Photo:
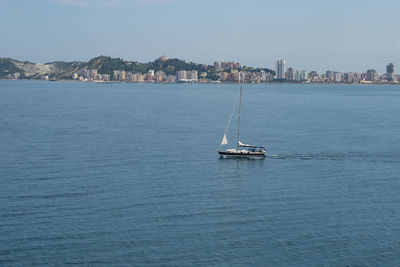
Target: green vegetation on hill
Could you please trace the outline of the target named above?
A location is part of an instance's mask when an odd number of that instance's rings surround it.
[[[256,68],[244,66],[240,68],[240,71],[255,72],[260,72],[262,70],[273,75],[275,75],[275,72],[273,70],[266,68]]]
[[[150,70],[159,71],[159,70],[163,71],[168,75],[176,75],[176,72],[182,70],[188,70],[186,71],[196,70],[200,72],[206,71],[208,69],[213,69],[213,67],[201,64],[196,64],[192,62],[188,63],[183,60],[175,59],[162,60],[158,59],[153,62],[145,63],[141,63],[133,61],[127,61],[120,58],[113,58],[104,56],[100,56],[90,60],[85,67],[89,69],[97,69],[100,74],[112,74],[114,70],[123,70],[129,72],[141,73],[145,73]]]
[[[97,69],[99,74],[110,74],[110,76],[113,72],[113,70],[126,70],[127,66],[126,61],[125,61],[120,58],[113,58],[105,56],[102,56],[91,59],[85,66],[86,68],[91,69]]]
[[[151,69],[155,69],[151,63],[140,63],[133,61],[127,61],[120,58],[113,58],[106,56],[100,56],[90,60],[90,61],[84,64],[84,68],[91,69],[97,69],[99,74],[107,74],[112,75],[114,70],[123,70],[129,72],[140,72],[144,73]]]
[[[199,72],[203,72],[208,70],[209,69],[213,69],[213,67],[209,65],[198,64],[191,62],[188,63],[183,60],[175,59],[169,59],[164,61],[159,59],[158,59],[152,63],[155,71],[160,70],[164,71],[167,75],[175,75],[177,71],[183,70],[192,71],[190,70],[195,70]]]

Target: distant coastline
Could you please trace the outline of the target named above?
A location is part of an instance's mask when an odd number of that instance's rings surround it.
[[[374,70],[370,69],[365,73],[359,73],[355,72],[343,73],[329,70],[320,75],[315,71],[295,70],[291,68],[285,69],[285,60],[276,61],[276,71],[266,68],[258,68],[242,66],[236,61],[216,62],[212,65],[193,63],[178,59],[172,59],[162,56],[152,62],[142,63],[104,56],[100,56],[85,62],[66,62],[58,61],[44,64],[20,61],[8,58],[0,58],[0,80],[36,80],[59,81],[94,82],[98,83],[109,82],[144,83],[158,83],[165,84],[169,83],[234,84],[284,83],[291,84],[391,84],[396,85],[400,84],[400,76],[393,74],[394,66],[391,62],[387,67],[388,73],[381,75]]]

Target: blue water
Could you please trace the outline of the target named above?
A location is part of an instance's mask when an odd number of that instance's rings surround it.
[[[167,266],[400,266],[400,86],[314,85],[243,85],[242,142],[266,145],[268,157],[264,160],[220,160],[216,153],[232,109],[239,96],[239,85],[143,84],[101,84],[68,82],[0,81],[0,264],[6,266],[78,265]],[[236,125],[234,120],[227,139],[234,143]]]

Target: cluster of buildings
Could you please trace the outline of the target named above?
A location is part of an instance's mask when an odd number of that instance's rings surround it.
[[[110,75],[106,74],[99,74],[97,69],[83,69],[78,72],[74,73],[73,73],[71,78],[74,80],[85,81],[110,81]]]
[[[17,73],[11,73],[6,76],[5,79],[12,80],[17,80],[26,78],[24,76],[24,75],[19,72],[15,72]],[[45,75],[47,74],[43,75],[40,75],[35,77],[35,79],[42,80],[51,80],[49,75]]]
[[[21,75],[18,71],[17,73],[8,74],[7,77],[7,79],[12,80],[16,80],[21,78]]]
[[[100,81],[106,82],[110,81],[125,82],[157,82],[161,83],[163,82],[167,83],[182,82],[198,82],[198,74],[196,70],[188,71],[182,70],[177,72],[177,75],[166,75],[164,71],[159,70],[159,71],[150,70],[146,73],[139,73],[127,72],[123,70],[114,70],[112,75],[106,74],[99,74],[97,69],[83,69],[78,72],[72,74],[72,79],[78,81]]]
[[[226,62],[219,62],[215,61],[213,67],[214,65],[215,74],[219,79],[220,82],[248,83],[272,82],[274,79],[274,75],[269,72],[262,70],[257,70],[249,71],[241,67],[240,63],[232,61]]]
[[[85,68],[73,73],[71,79],[77,81],[109,82],[109,81],[138,83],[145,82],[170,83],[182,82],[189,83],[202,83],[213,82],[236,83],[258,83],[281,82],[308,83],[400,83],[400,75],[394,74],[394,63],[389,63],[386,67],[386,73],[380,75],[375,69],[368,69],[365,73],[355,72],[342,72],[329,70],[324,73],[317,73],[316,71],[298,70],[291,67],[287,68],[285,60],[281,59],[276,61],[275,68],[275,73],[267,69],[258,69],[243,67],[239,62],[231,61],[227,61],[221,62],[215,61],[212,69],[205,65],[198,70],[182,70],[176,71],[175,75],[167,74],[162,70],[156,70],[151,69],[144,73],[140,73],[128,72],[124,70],[115,70],[110,74],[100,74],[97,69],[91,69]],[[9,73],[6,78],[15,80],[23,78],[25,74],[17,73]],[[37,79],[49,80],[49,74],[34,77]],[[168,60],[165,56],[158,58],[162,61]]]
[[[345,73],[336,71],[329,70],[322,74],[319,74],[315,71],[309,72],[305,70],[296,70],[293,68],[286,68],[286,63],[284,59],[276,61],[275,71],[276,69],[275,81],[282,82],[324,83],[400,83],[400,76],[394,74],[394,63],[389,63],[386,67],[386,74],[379,74],[376,70],[372,69],[368,69],[365,73],[353,72],[349,72]]]
[[[78,81],[89,81],[106,82],[110,81],[125,82],[146,82],[169,83],[181,82],[194,83],[198,82],[202,83],[211,82],[205,67],[204,71],[199,73],[195,70],[180,70],[176,72],[176,75],[166,75],[164,71],[160,70],[157,71],[153,70],[148,70],[147,73],[139,73],[127,72],[123,70],[114,70],[112,75],[104,74],[99,74],[97,69],[83,69],[72,74],[72,79]],[[240,63],[232,61],[227,62],[214,62],[214,77],[213,81],[222,82],[246,83],[274,82],[274,76],[272,73],[261,70],[246,71],[242,69]]]

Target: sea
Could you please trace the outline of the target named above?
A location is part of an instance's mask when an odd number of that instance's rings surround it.
[[[400,266],[400,85],[258,84],[146,84],[25,81],[0,81],[0,265],[7,266],[306,266]],[[228,133],[228,149],[236,146],[237,138],[237,108],[240,85],[243,89],[241,125],[241,142],[266,146],[266,159],[220,159],[217,153],[232,110],[234,114]]]

